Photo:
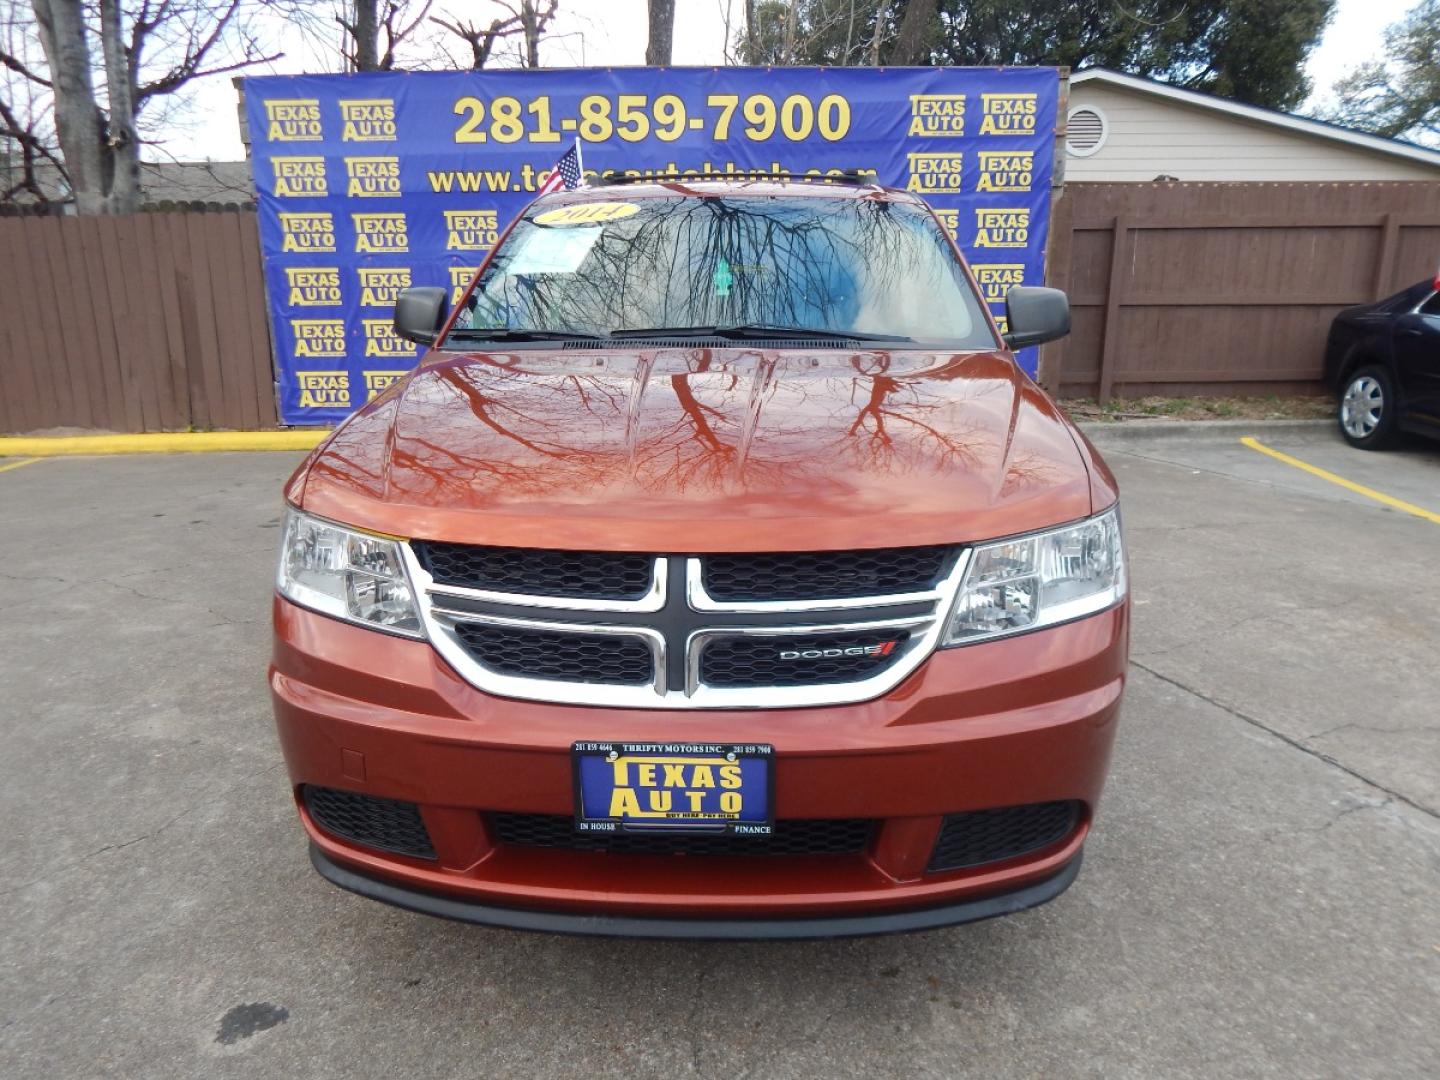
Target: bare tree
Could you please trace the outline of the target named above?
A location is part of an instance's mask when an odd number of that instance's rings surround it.
[[[667,66],[671,64],[672,58],[675,6],[675,0],[648,0],[648,38],[646,54],[646,64],[652,66]]]
[[[737,63],[737,58],[735,50],[735,35],[733,29],[733,0],[716,0],[718,7],[723,27],[723,38],[722,53],[723,63],[728,66]]]
[[[477,24],[463,22],[457,17],[452,22],[436,15],[432,21],[465,41],[472,51],[471,70],[484,69],[490,60],[499,41],[520,32],[519,19],[509,20],[497,18],[492,20],[488,27],[482,28]]]
[[[342,29],[341,51],[349,69],[357,72],[393,70],[396,65],[396,48],[411,37],[423,22],[431,9],[433,0],[422,0],[412,17],[411,10],[416,6],[407,0],[353,0],[334,18]]]
[[[0,63],[10,75],[0,86],[0,135],[20,150],[20,176],[7,178],[6,200],[23,192],[41,201],[57,198],[56,184],[41,181],[41,166],[49,166],[82,214],[121,213],[137,210],[140,198],[139,162],[142,116],[148,105],[160,113],[159,104],[197,79],[277,58],[279,53],[266,54],[251,31],[250,18],[259,0],[196,0],[31,0],[34,21],[25,28],[39,43],[39,63],[15,50],[15,36],[0,44]],[[19,27],[18,3],[9,13]]]
[[[378,46],[378,0],[354,0],[352,19],[348,23],[343,16],[336,15],[336,20],[349,37],[353,47],[347,52],[347,59],[356,71],[376,71],[379,65]]]
[[[477,70],[484,68],[494,58],[497,45],[507,38],[519,37],[521,47],[521,67],[539,68],[539,42],[558,10],[560,0],[546,0],[542,9],[534,0],[522,0],[517,4],[496,0],[496,5],[505,15],[495,18],[485,27],[475,22],[462,22],[459,17],[445,18],[436,15],[431,21],[465,41],[471,51],[471,68]]]
[[[526,67],[539,68],[538,43],[547,25],[554,16],[558,8],[558,0],[549,0],[543,14],[538,8],[535,0],[520,0],[520,15],[526,50]]]

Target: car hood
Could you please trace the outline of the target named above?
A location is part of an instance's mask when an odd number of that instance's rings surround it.
[[[373,530],[408,537],[515,546],[680,552],[832,549],[962,542],[1022,532],[1083,517],[1092,511],[1091,478],[1071,426],[1003,353],[784,351],[696,348],[614,352],[572,351],[434,355],[417,370],[348,420],[313,456],[290,491],[310,512]]]

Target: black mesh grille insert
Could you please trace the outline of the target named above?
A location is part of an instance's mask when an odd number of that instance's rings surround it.
[[[498,842],[520,846],[649,855],[854,855],[863,851],[874,828],[871,819],[793,819],[776,821],[773,836],[690,835],[686,836],[644,835],[632,833],[576,833],[570,817],[557,815],[497,813],[490,817]]]
[[[644,598],[651,584],[653,556],[646,554],[566,551],[479,546],[423,541],[412,544],[418,560],[438,584],[495,591],[549,596],[624,600]]]
[[[301,792],[313,820],[325,831],[364,846],[424,859],[434,859],[436,855],[416,804],[333,789],[305,785]]]
[[[500,674],[547,680],[635,685],[649,684],[654,678],[652,652],[645,639],[631,635],[572,633],[463,622],[456,626],[456,633],[472,657],[487,668]]]
[[[886,668],[902,655],[908,635],[905,631],[864,632],[807,636],[735,636],[714,638],[705,647],[701,657],[700,678],[704,685],[718,687],[775,687],[820,685],[860,681]]]
[[[1079,820],[1080,803],[1073,801],[1059,801],[953,814],[945,818],[927,869],[932,872],[965,868],[1010,858],[1040,849],[1063,839],[1072,832]]]
[[[937,584],[948,567],[951,548],[943,546],[830,552],[707,555],[703,560],[703,585],[712,598],[722,601],[751,601],[837,599],[928,590]]]

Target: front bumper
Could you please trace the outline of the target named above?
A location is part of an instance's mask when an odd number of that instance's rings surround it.
[[[1015,913],[1048,902],[1069,887],[1078,875],[1082,858],[1080,853],[1050,878],[1009,891],[919,910],[785,918],[714,918],[652,917],[512,909],[422,891],[354,871],[328,857],[317,845],[310,845],[311,865],[328,881],[351,892],[404,909],[438,917],[501,928],[589,936],[701,940],[779,940],[869,936],[934,929]]]
[[[926,928],[1017,910],[1057,896],[1074,878],[1107,767],[1125,674],[1129,607],[1027,635],[938,653],[888,696],[856,705],[815,709],[667,711],[566,706],[493,698],[464,683],[428,644],[377,633],[321,616],[275,599],[276,648],[270,678],[279,733],[293,786],[313,785],[417,803],[437,857],[422,860],[359,846],[320,829],[296,797],[321,873],[343,887],[415,910],[490,924],[586,933],[715,937],[828,936]],[[524,847],[497,842],[487,818],[495,812],[566,815],[573,811],[570,747],[575,740],[681,740],[767,743],[776,747],[775,812],[779,819],[867,818],[878,823],[867,849],[853,856],[662,856]],[[1073,799],[1085,808],[1069,836],[1025,856],[949,872],[925,872],[944,814]]]

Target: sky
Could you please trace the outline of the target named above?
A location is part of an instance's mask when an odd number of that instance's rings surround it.
[[[541,45],[541,61],[546,66],[622,66],[643,64],[647,33],[646,0],[561,0],[560,11]],[[1319,47],[1311,55],[1306,67],[1316,90],[1310,103],[1323,103],[1332,84],[1359,63],[1382,56],[1384,28],[1402,17],[1417,0],[1339,0],[1335,15]],[[227,76],[204,81],[158,156],[183,160],[236,160],[244,156],[235,114],[236,96]],[[738,27],[742,19],[742,0],[678,0],[673,55],[675,65],[723,64],[726,9],[730,10],[732,26]],[[319,67],[313,53],[291,33],[283,36],[287,55],[277,62],[250,70],[255,73],[292,73]],[[453,8],[485,11],[485,6],[468,1]]]

